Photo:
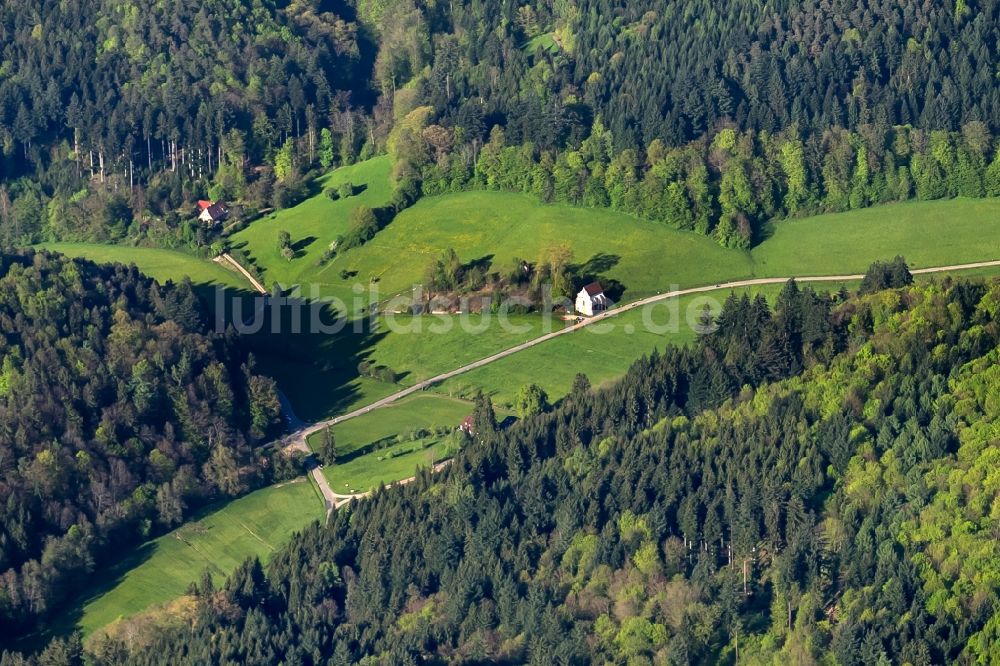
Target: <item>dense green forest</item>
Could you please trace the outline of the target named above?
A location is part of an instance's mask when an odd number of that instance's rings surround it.
[[[131,267],[105,267],[52,254],[30,253],[0,256],[0,643],[33,628],[94,572],[143,538],[179,524],[192,510],[217,497],[231,497],[273,479],[276,472],[268,459],[252,449],[282,426],[274,381],[255,373],[251,362],[228,337],[206,333],[207,316],[189,284],[160,286]]]
[[[480,187],[530,192],[547,201],[611,208],[714,236],[724,246],[746,248],[766,235],[766,224],[775,218],[864,207],[891,201],[1000,194],[1000,161],[993,139],[1000,110],[997,76],[998,3],[780,2],[678,3],[568,0],[563,2],[464,2],[429,11],[428,30],[443,22],[451,33],[433,36],[433,52],[403,70],[414,72],[414,83],[394,95],[397,124],[387,142],[397,159],[396,178],[418,177],[426,194]]]
[[[239,219],[267,207],[285,207],[307,195],[310,174],[384,150],[396,156],[395,181],[425,194],[482,187],[534,192],[544,200],[609,207],[715,236],[725,246],[746,247],[763,237],[770,219],[907,199],[1000,194],[1000,165],[994,140],[1000,108],[997,74],[1000,4],[995,1],[946,3],[892,2],[713,3],[598,0],[432,2],[424,0],[218,0],[212,3],[82,0],[41,4],[0,3],[0,144],[0,242],[8,246],[47,240],[123,241],[205,248],[213,239],[190,220],[196,198],[229,199]]]
[[[219,0],[196,4],[176,2],[79,0],[28,5],[5,1],[0,8],[5,68],[0,77],[0,94],[4,101],[0,122],[5,142],[5,169],[13,174],[51,165],[105,179],[114,171],[132,178],[133,171],[181,170],[192,176],[234,166],[222,155],[227,132],[236,129],[249,134],[246,157],[257,162],[291,137],[312,136],[329,123],[328,113],[345,105],[364,103],[368,96],[358,25],[309,2],[282,3],[271,0]]]
[[[129,647],[113,640],[94,645],[96,663],[533,663],[735,663],[821,664],[991,662],[996,659],[998,604],[993,467],[1000,340],[1000,284],[944,283],[884,290],[857,297],[819,295],[789,282],[772,309],[761,299],[731,297],[713,332],[687,350],[670,349],[639,361],[621,382],[595,391],[583,376],[559,407],[499,432],[486,398],[477,405],[474,442],[444,471],[380,493],[300,535],[265,567],[249,561],[220,589],[200,589],[196,623],[144,636]],[[58,660],[81,651],[73,642],[53,644],[46,658]],[[868,284],[907,278],[883,265]]]
[[[995,1],[935,3],[846,0],[760,3],[744,0],[721,3],[693,0],[675,4],[651,0],[530,0],[526,2],[471,0],[459,3],[423,3],[429,32],[450,32],[434,39],[432,53],[417,61],[396,56],[403,66],[377,74],[384,86],[389,76],[418,73],[430,61],[432,70],[422,81],[427,102],[463,127],[472,116],[486,119],[486,128],[500,120],[517,144],[528,140],[543,148],[557,147],[568,137],[583,138],[594,116],[602,115],[616,138],[616,149],[643,148],[656,139],[679,146],[728,121],[740,129],[773,132],[792,126],[820,132],[832,127],[856,128],[863,124],[912,125],[928,129],[956,130],[970,120],[993,121],[1000,116],[1000,94],[995,86],[999,5]],[[409,6],[411,0],[360,0],[360,5]]]
[[[351,156],[364,135],[354,109],[372,106],[368,84],[372,47],[349,18],[354,11],[344,5],[341,16],[311,2],[284,3],[271,0],[219,0],[201,3],[136,1],[124,3],[101,0],[50,1],[32,4],[10,1],[0,2],[0,141],[0,176],[11,184],[0,191],[0,220],[6,245],[50,238],[122,239],[133,222],[164,216],[209,195],[208,186],[214,183],[213,198],[242,198],[252,164],[273,163],[282,146],[301,143],[303,161],[314,158],[320,143],[320,128],[338,127],[346,137],[344,149]],[[250,198],[266,205],[274,178],[264,180]],[[278,176],[279,186],[295,182],[298,160]]]

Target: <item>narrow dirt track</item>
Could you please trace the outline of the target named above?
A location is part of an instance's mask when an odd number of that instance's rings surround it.
[[[223,253],[212,260],[221,265],[225,265],[239,272],[253,287],[256,291],[262,294],[268,294],[268,290],[228,253]]]

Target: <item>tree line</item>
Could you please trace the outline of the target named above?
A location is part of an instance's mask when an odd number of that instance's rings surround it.
[[[407,30],[425,33],[429,48],[415,53],[396,72],[413,76],[404,89],[392,89],[395,125],[385,145],[396,156],[396,178],[420,177],[425,195],[481,187],[535,193],[541,200],[610,208],[714,236],[725,247],[746,248],[763,237],[765,224],[774,218],[861,208],[891,201],[1000,194],[1000,157],[993,140],[1000,111],[1000,95],[992,82],[1000,27],[995,3],[980,7],[887,2],[767,4],[734,1],[721,8],[698,0],[680,6],[619,0],[584,0],[563,2],[419,4],[425,21],[413,21]],[[415,6],[410,0],[383,3],[402,10]]]
[[[495,125],[488,142],[469,160],[471,146],[453,147],[458,132],[434,124],[403,133],[396,144],[397,173],[420,179],[422,192],[427,195],[474,189],[484,189],[530,193],[545,202],[609,208],[682,229],[710,235],[725,247],[747,249],[764,237],[767,224],[776,219],[857,209],[890,202],[963,197],[1000,196],[1000,156],[987,123],[970,121],[957,132],[938,130],[928,132],[909,126],[885,127],[867,125],[854,132],[839,128],[803,136],[797,128],[775,134],[726,128],[681,147],[669,148],[658,138],[641,151],[629,149],[614,153],[614,138],[599,117],[588,136],[576,147],[563,150],[543,150],[533,143],[511,144],[505,130]]]

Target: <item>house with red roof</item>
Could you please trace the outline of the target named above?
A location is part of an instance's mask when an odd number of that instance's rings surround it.
[[[210,225],[218,224],[225,220],[228,216],[230,211],[229,207],[223,202],[213,202],[199,201],[198,204],[202,212],[198,219]],[[209,204],[202,209],[203,203]]]

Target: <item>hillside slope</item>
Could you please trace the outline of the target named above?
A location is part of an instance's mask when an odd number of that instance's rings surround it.
[[[187,282],[165,289],[131,267],[104,267],[50,253],[0,254],[0,502],[0,640],[8,640],[36,626],[95,571],[137,540],[180,523],[194,508],[215,497],[231,497],[272,478],[272,469],[251,447],[276,434],[280,411],[274,382],[257,374],[231,340],[205,331],[207,316]]]
[[[882,660],[925,664],[990,658],[996,624],[997,576],[987,468],[993,457],[995,372],[987,372],[1000,346],[1000,285],[955,284],[887,291],[839,304],[788,286],[772,311],[760,300],[731,298],[715,332],[690,352],[671,351],[639,361],[621,383],[596,393],[580,381],[561,408],[495,434],[486,411],[477,411],[475,443],[440,475],[424,474],[408,486],[388,490],[300,536],[265,569],[248,562],[220,592],[201,597],[202,623],[168,632],[130,655],[133,663],[197,663],[223,657],[253,663],[326,658],[345,664],[367,655],[388,663],[441,659],[497,663],[731,662],[739,649],[741,663],[876,663]]]

